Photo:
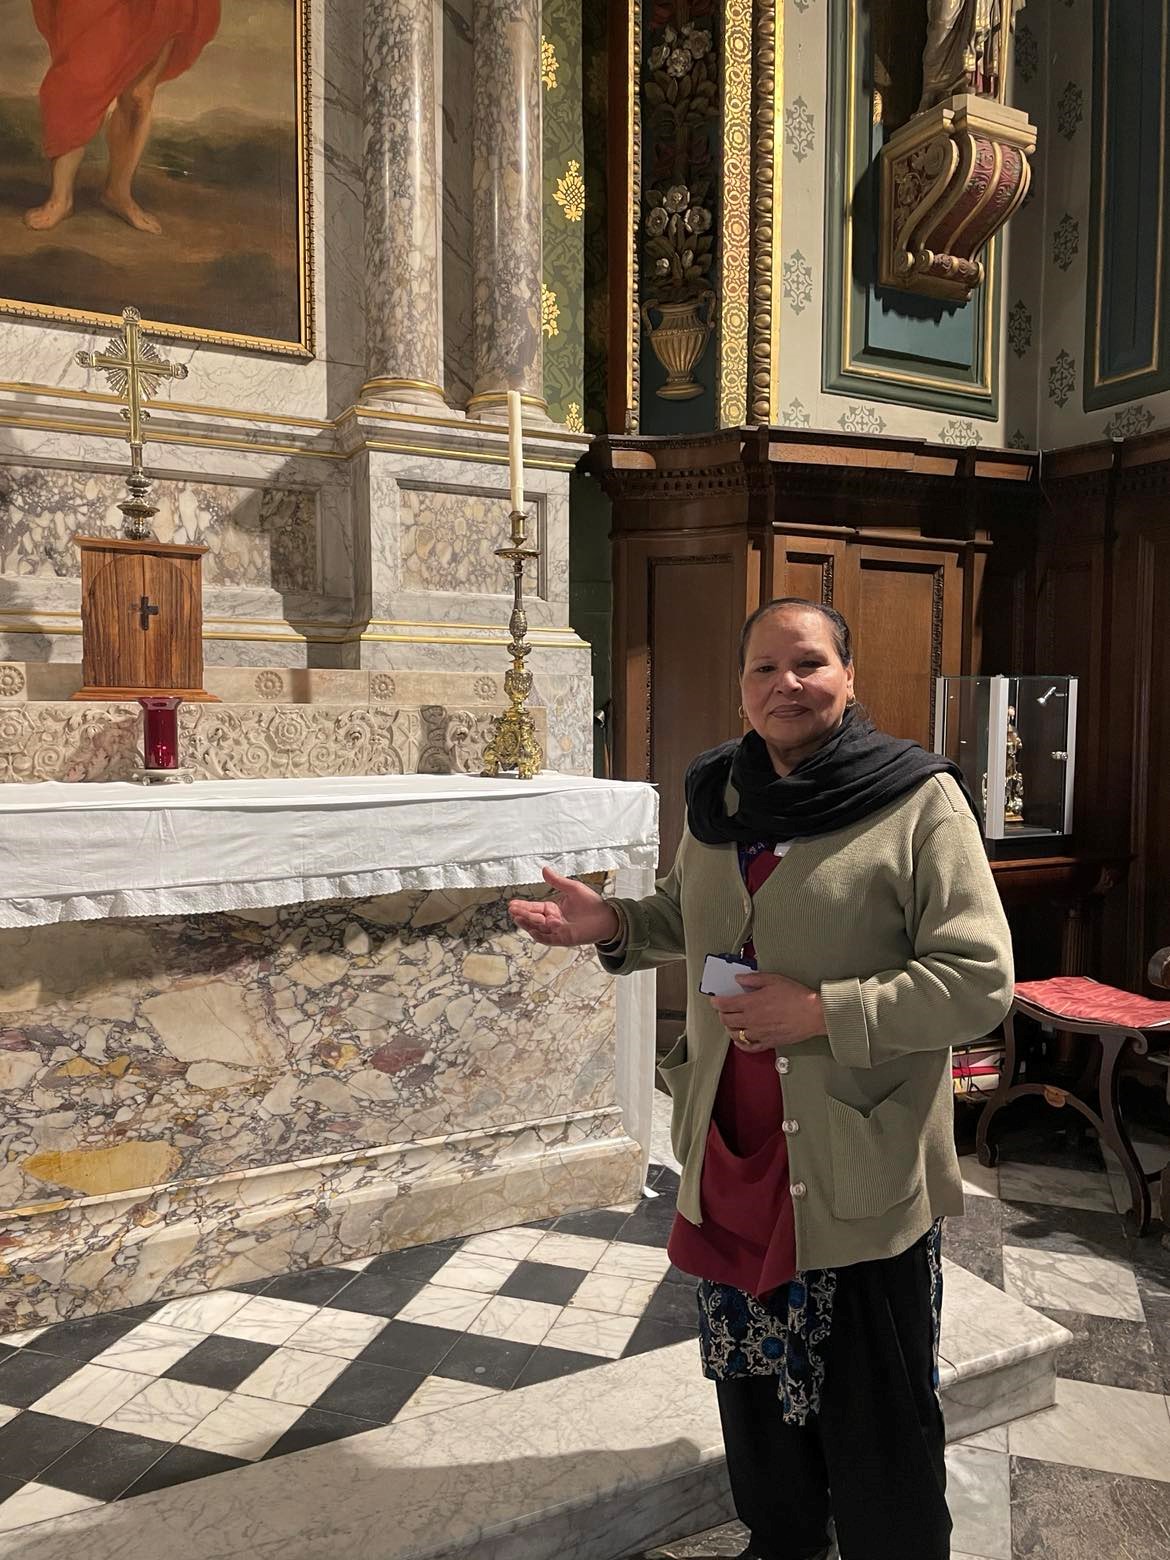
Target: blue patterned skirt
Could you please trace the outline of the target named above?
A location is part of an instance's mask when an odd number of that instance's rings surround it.
[[[825,1367],[823,1347],[831,1331],[838,1272],[831,1269],[800,1273],[786,1285],[760,1299],[734,1287],[702,1279],[699,1284],[698,1295],[701,1355],[704,1375],[717,1381],[753,1376],[775,1376],[786,1423],[802,1424],[819,1410]],[[936,1221],[925,1238],[932,1290],[934,1388],[939,1391],[939,1344],[943,1287],[941,1259],[941,1220]]]

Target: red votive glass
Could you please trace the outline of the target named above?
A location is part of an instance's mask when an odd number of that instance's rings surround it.
[[[143,734],[144,768],[148,770],[165,770],[178,768],[178,725],[177,710],[182,701],[179,697],[149,696],[138,700],[144,711],[144,730]]]

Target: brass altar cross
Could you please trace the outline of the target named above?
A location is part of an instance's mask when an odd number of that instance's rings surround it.
[[[130,305],[122,310],[123,331],[109,339],[105,353],[80,351],[75,355],[78,366],[104,371],[116,396],[126,402],[120,413],[128,424],[128,436],[132,457],[131,471],[128,480],[131,496],[118,505],[125,516],[127,535],[140,539],[151,536],[149,520],[158,509],[147,500],[150,481],[142,467],[143,425],[151,415],[143,408],[143,401],[152,397],[161,381],[186,379],[188,372],[186,365],[163,360],[154,344],[141,335],[141,312]]]

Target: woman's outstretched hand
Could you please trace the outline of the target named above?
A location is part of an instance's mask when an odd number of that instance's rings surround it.
[[[549,900],[514,899],[508,905],[509,914],[517,926],[536,941],[545,945],[569,947],[607,941],[617,936],[620,924],[615,908],[586,884],[558,875],[548,868],[543,868],[543,878],[555,892]]]

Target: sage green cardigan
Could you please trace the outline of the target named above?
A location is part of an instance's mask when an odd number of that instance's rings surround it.
[[[688,977],[687,1032],[659,1066],[672,1098],[672,1143],[683,1169],[677,1207],[693,1224],[701,1224],[700,1181],[709,1124],[730,1037],[698,986],[706,954],[736,953],[752,938],[760,971],[783,974],[821,993],[828,1034],[776,1051],[781,1075],[799,1270],[835,1267],[896,1255],[922,1236],[938,1216],[963,1212],[962,1186],[954,1143],[951,1048],[988,1034],[1007,1013],[1014,987],[1010,935],[976,821],[952,778],[933,775],[905,797],[849,828],[792,845],[752,900],[746,893],[734,845],[705,846],[685,830],[673,868],[646,900],[617,900],[625,941],[601,961],[612,973],[626,974],[685,957]]]

